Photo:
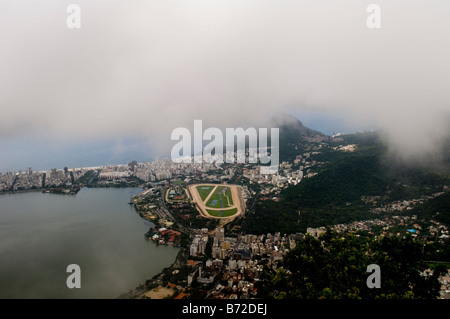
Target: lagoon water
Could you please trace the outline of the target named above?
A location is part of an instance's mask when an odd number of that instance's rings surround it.
[[[83,188],[76,196],[49,194],[33,192],[0,195],[0,298],[114,298],[140,285],[174,262],[179,249],[169,246],[158,246],[144,239],[144,234],[148,231],[148,227],[128,202],[131,196],[140,192],[140,188],[105,188],[95,189]],[[78,264],[81,269],[81,288],[68,289],[65,281],[69,275],[66,271],[68,264]]]

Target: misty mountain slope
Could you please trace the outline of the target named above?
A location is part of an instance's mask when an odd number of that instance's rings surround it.
[[[381,166],[378,159],[370,156],[353,155],[342,159],[335,163],[330,164],[319,174],[311,178],[306,179],[297,185],[289,188],[282,192],[282,199],[293,202],[301,207],[320,207],[324,205],[339,205],[358,200],[364,195],[383,195],[387,190],[389,183],[387,180],[380,178]]]
[[[384,195],[388,189],[390,184],[389,178],[385,175],[386,167],[383,162],[385,149],[382,144],[378,134],[374,132],[350,134],[334,142],[330,137],[306,127],[299,121],[292,121],[280,128],[280,152],[284,149],[283,153],[296,152],[292,148],[293,144],[308,146],[315,143],[325,142],[331,145],[347,144],[355,144],[359,147],[354,153],[334,151],[328,148],[323,149],[313,158],[328,163],[318,170],[318,175],[305,179],[299,184],[283,190],[281,194],[282,199],[293,203],[300,207],[318,207],[332,205],[341,205],[348,202],[360,200],[362,195]]]
[[[329,141],[330,137],[322,133],[309,128],[303,125],[302,122],[290,115],[285,113],[280,113],[273,117],[272,120],[273,126],[279,128],[280,161],[291,161],[305,150],[305,147],[311,143],[319,143],[323,141]]]
[[[286,232],[305,231],[307,227],[317,227],[380,217],[371,211],[374,205],[366,203],[363,199],[367,196],[379,196],[379,204],[386,204],[392,201],[417,198],[442,191],[445,185],[450,185],[450,175],[443,169],[432,167],[423,167],[411,166],[393,161],[377,132],[370,132],[347,135],[337,140],[328,139],[330,147],[322,149],[320,153],[313,158],[327,163],[314,171],[319,174],[312,177],[303,179],[298,185],[288,187],[281,192],[279,201],[266,200],[257,202],[254,213],[250,213],[247,218],[246,227],[248,232],[272,232],[277,230]],[[334,151],[331,146],[348,143],[357,144],[357,149],[354,153]],[[312,144],[305,143],[302,134],[297,132],[298,136],[295,140],[305,147]],[[280,154],[283,148],[289,149],[290,145],[280,138]],[[287,130],[288,134],[295,134],[296,130],[292,128]]]
[[[281,113],[272,117],[273,124],[280,128],[280,138],[283,137],[283,140],[290,143],[303,142],[318,142],[330,139],[328,136],[322,133],[307,127],[303,125],[301,121],[294,117],[286,113]]]
[[[450,227],[450,192],[447,192],[435,198],[427,200],[425,203],[419,206],[412,210],[412,213],[416,214],[422,218],[427,218],[436,220]]]

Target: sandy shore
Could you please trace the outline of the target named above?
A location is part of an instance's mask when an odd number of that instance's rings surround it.
[[[171,288],[160,286],[157,287],[141,295],[152,299],[162,299],[166,297],[168,297],[174,294],[175,292],[175,290]]]

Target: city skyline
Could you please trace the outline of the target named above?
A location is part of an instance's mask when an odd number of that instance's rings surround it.
[[[279,0],[116,0],[1,0],[0,5],[0,255],[0,293],[3,298],[59,298],[185,299],[163,311],[181,314],[248,313],[247,308],[270,316],[289,309],[274,299],[290,299],[295,308],[308,299],[450,299],[450,62],[450,2],[446,0],[363,1]],[[220,307],[203,305],[215,299],[239,300]]]
[[[404,159],[433,157],[449,134],[449,96],[447,92],[447,80],[450,73],[447,61],[450,51],[445,32],[450,29],[450,22],[447,18],[450,5],[437,0],[425,2],[415,0],[404,3],[380,0],[382,27],[369,29],[366,22],[369,16],[366,4],[349,1],[334,3],[284,0],[278,4],[270,0],[254,1],[219,0],[207,5],[201,0],[176,4],[161,0],[128,2],[92,1],[81,0],[77,2],[83,23],[79,29],[68,28],[66,21],[70,15],[67,11],[69,2],[50,0],[39,1],[10,0],[0,3],[1,36],[4,43],[0,56],[2,94],[1,98],[0,145],[28,140],[42,144],[83,143],[132,139],[137,137],[148,140],[155,155],[164,153],[172,130],[177,127],[186,127],[196,118],[214,127],[252,126],[252,122],[265,123],[274,112],[344,114],[343,120],[355,127],[363,123],[383,130],[388,147]]]
[[[21,141],[13,143],[0,143],[1,156],[0,173],[24,171],[31,167],[39,171],[44,171],[53,168],[61,169],[66,166],[70,168],[93,167],[107,166],[113,164],[125,164],[133,160],[144,161],[150,161],[170,157],[170,148],[166,150],[165,154],[157,154],[152,148],[148,138],[134,138],[99,141],[64,143],[51,143],[44,141]],[[295,117],[308,127],[330,136],[335,133],[353,133],[361,131],[369,131],[373,129],[372,123],[352,126],[345,117],[345,113],[341,114],[310,111],[297,111]],[[47,157],[42,155],[49,152]]]

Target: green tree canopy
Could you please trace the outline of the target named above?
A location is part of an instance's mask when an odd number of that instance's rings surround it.
[[[445,267],[438,267],[427,273],[427,266],[424,262],[422,246],[410,237],[403,238],[395,237],[384,237],[380,239],[361,239],[351,235],[341,235],[329,230],[318,239],[308,236],[285,256],[281,264],[277,269],[267,268],[259,285],[260,294],[264,297],[280,298],[325,299],[335,298],[340,299],[410,299],[414,298],[423,299],[437,298],[440,286],[438,277],[446,272]],[[379,265],[381,272],[381,288],[368,288],[366,281],[371,274],[367,272],[367,267],[371,264]]]

